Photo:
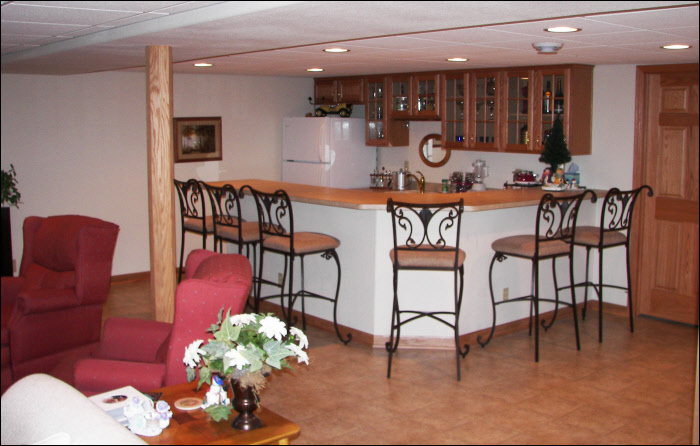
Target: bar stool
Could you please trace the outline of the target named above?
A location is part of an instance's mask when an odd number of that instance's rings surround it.
[[[336,250],[340,245],[340,241],[329,235],[313,232],[295,232],[292,201],[284,190],[279,190],[269,193],[258,190],[246,185],[239,189],[239,194],[250,190],[256,198],[260,236],[262,240],[260,247],[260,257],[258,269],[258,291],[256,292],[255,311],[259,312],[259,302],[263,300],[279,298],[283,314],[289,324],[293,324],[292,315],[297,298],[301,298],[302,327],[306,330],[305,305],[305,298],[314,298],[333,302],[333,323],[338,338],[346,345],[353,339],[350,332],[345,339],[340,333],[337,322],[337,309],[341,276],[341,268]],[[334,297],[325,296],[305,289],[305,256],[317,254],[327,260],[334,259],[337,267],[337,283]],[[263,278],[264,257],[266,252],[278,254],[284,257],[283,277],[280,283]],[[294,291],[294,264],[298,257],[300,261],[301,284],[298,290]],[[260,292],[263,284],[279,288],[279,293],[263,297]],[[288,279],[287,293],[284,289]],[[285,311],[285,297],[287,301],[287,310]]]
[[[200,182],[195,179],[190,179],[185,181],[174,180],[180,204],[181,224],[181,244],[180,261],[178,275],[178,284],[181,279],[184,255],[184,248],[185,234],[189,232],[202,235],[202,249],[206,249],[207,234],[214,234],[214,227],[213,218],[207,215],[206,206],[206,202]]]
[[[214,186],[203,183],[210,199],[212,217],[214,224],[214,246],[216,251],[217,243],[219,252],[223,252],[223,241],[237,245],[239,254],[243,254],[243,247],[247,248],[245,256],[250,259],[252,250],[253,283],[257,283],[257,247],[261,239],[258,221],[249,221],[243,218],[244,213],[242,201],[246,195],[250,197],[252,209],[257,219],[257,207],[252,193],[247,194],[238,192],[233,185]],[[252,288],[254,295],[258,287],[254,286]]]
[[[598,297],[599,305],[598,317],[599,321],[599,343],[603,338],[602,324],[603,312],[603,287],[614,288],[627,291],[630,332],[634,332],[632,286],[630,272],[630,242],[635,202],[643,190],[647,189],[647,196],[653,197],[653,190],[648,184],[632,190],[622,191],[617,188],[613,188],[608,191],[605,197],[598,227],[592,226],[582,226],[577,229],[574,241],[574,246],[581,246],[586,248],[586,271],[585,282],[575,284],[576,287],[585,285],[584,304],[581,315],[584,320],[586,315],[589,285],[595,290]],[[603,250],[621,246],[625,247],[627,286],[603,284]],[[592,248],[596,248],[598,252],[598,284],[589,281],[589,256]]]
[[[555,195],[548,193],[541,198],[538,208],[534,235],[516,235],[495,240],[491,245],[495,253],[490,265],[489,274],[489,283],[493,314],[492,328],[486,341],[482,341],[481,335],[477,336],[477,341],[483,348],[492,339],[496,324],[496,306],[524,301],[530,302],[529,332],[531,336],[533,324],[532,315],[534,308],[535,352],[535,361],[539,362],[539,330],[540,320],[539,303],[544,301],[555,303],[555,310],[552,322],[548,325],[541,321],[545,331],[555,319],[559,305],[572,306],[577,350],[580,350],[580,344],[576,306],[575,289],[571,287],[571,303],[560,301],[557,284],[555,264],[556,257],[569,257],[569,268],[570,284],[574,284],[573,242],[576,232],[576,223],[580,206],[586,195],[591,194],[591,203],[597,200],[594,192],[587,190],[582,193],[574,195]],[[532,261],[532,271],[531,294],[496,303],[493,290],[493,269],[495,261],[503,262],[509,256]],[[552,259],[552,270],[554,281],[555,299],[541,298],[539,290],[539,262],[547,259]]]
[[[424,317],[431,318],[448,326],[454,330],[454,339],[456,348],[457,380],[461,380],[460,359],[469,353],[469,345],[465,345],[463,350],[459,343],[459,318],[463,293],[465,252],[459,248],[463,199],[456,202],[440,204],[424,204],[396,202],[389,198],[387,204],[387,211],[392,217],[393,239],[393,248],[390,252],[393,270],[393,304],[390,341],[385,344],[389,354],[387,378],[391,377],[392,358],[399,345],[401,326]],[[399,271],[444,271],[453,273],[454,299],[454,311],[420,311],[400,308],[398,294],[398,281]]]

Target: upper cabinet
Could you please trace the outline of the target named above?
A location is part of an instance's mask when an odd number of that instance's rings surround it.
[[[427,74],[401,75],[391,77],[391,98],[390,102],[391,108],[391,117],[395,119],[436,120],[440,120],[440,75],[436,73],[431,73]]]
[[[404,146],[408,145],[408,129],[407,122],[398,120],[390,119],[388,111],[390,106],[388,88],[390,81],[389,77],[383,76],[366,78],[365,115],[366,120],[365,124],[366,128],[366,145],[383,147],[394,146]]]
[[[561,120],[569,151],[573,155],[591,155],[592,91],[593,66],[584,65],[552,66],[421,73],[396,74],[365,77],[315,79],[316,104],[335,104],[343,102],[366,105],[366,144],[377,146],[408,146],[408,120],[440,120],[442,127],[442,144],[445,149],[540,154],[558,116]]]
[[[532,150],[538,153],[542,151],[557,117],[561,118],[568,149],[572,155],[584,155],[591,154],[592,96],[592,82],[593,66],[572,66],[570,67],[546,67],[534,70],[534,93],[532,97],[535,101],[533,131],[531,135]]]
[[[315,79],[315,105],[324,105],[344,103],[359,104],[363,104],[363,96],[364,78],[327,78]]]

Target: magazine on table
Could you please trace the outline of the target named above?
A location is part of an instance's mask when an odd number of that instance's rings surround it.
[[[133,397],[138,397],[143,400],[149,397],[130,386],[126,386],[121,388],[113,390],[89,397],[92,402],[101,408],[123,425],[127,425],[127,419],[124,413],[124,409]]]

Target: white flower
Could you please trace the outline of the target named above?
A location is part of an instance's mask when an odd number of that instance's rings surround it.
[[[256,314],[252,314],[238,314],[230,317],[230,323],[235,326],[240,325],[247,325],[256,322]]]
[[[242,370],[245,366],[251,364],[240,352],[241,350],[245,350],[245,348],[239,345],[236,350],[231,350],[224,354],[224,358],[225,357],[230,359],[229,366],[235,366],[238,370]]]
[[[258,332],[265,334],[268,338],[273,339],[273,338],[280,341],[286,336],[287,330],[284,322],[277,318],[272,316],[268,316],[260,321],[261,326]]]
[[[302,363],[302,362],[308,365],[309,358],[306,352],[303,351],[302,348],[294,344],[291,344],[286,346],[286,348],[292,351],[298,358],[298,363]]]
[[[298,338],[299,340],[299,347],[302,348],[308,348],[309,346],[308,339],[306,335],[302,331],[295,327],[291,327],[290,330],[290,334]]]
[[[200,361],[199,355],[205,354],[205,351],[204,351],[198,347],[205,341],[201,340],[197,340],[193,342],[193,343],[186,347],[184,356],[183,361],[188,367],[195,368]]]

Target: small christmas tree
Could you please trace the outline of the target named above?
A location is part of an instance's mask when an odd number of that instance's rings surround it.
[[[556,172],[558,166],[567,163],[571,161],[571,155],[567,147],[567,145],[563,131],[563,124],[558,115],[554,122],[549,138],[545,141],[544,148],[539,159],[540,162],[546,163],[550,166],[553,173]]]

